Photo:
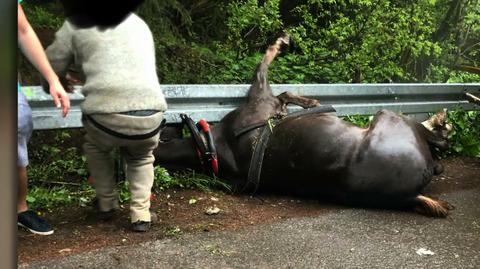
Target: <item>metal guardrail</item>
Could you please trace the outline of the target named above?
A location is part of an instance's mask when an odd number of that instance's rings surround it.
[[[320,100],[321,104],[330,104],[336,109],[339,116],[352,115],[370,115],[383,108],[407,114],[422,114],[439,111],[443,108],[452,109],[458,107],[468,110],[480,109],[467,101],[466,92],[476,95],[480,95],[480,83],[472,84],[287,84],[271,84],[273,92],[277,95],[285,91],[289,91],[299,95]],[[195,120],[203,118],[211,122],[216,122],[229,112],[244,102],[250,85],[161,85],[168,104],[168,110],[165,114],[168,123],[181,123],[179,113],[187,113]],[[71,99],[71,111],[65,119],[61,117],[60,110],[54,107],[51,97],[43,91],[40,86],[23,86],[22,88],[28,99],[33,111],[34,129],[46,129],[73,128],[81,127],[81,117],[80,104],[84,98],[80,93],[80,87],[75,89],[75,93],[70,95]],[[302,108],[295,106],[289,106],[289,111],[295,111]]]

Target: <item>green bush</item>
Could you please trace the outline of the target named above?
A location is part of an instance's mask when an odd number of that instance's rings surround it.
[[[137,12],[151,28],[155,40],[157,71],[162,83],[249,83],[255,67],[268,44],[282,29],[292,34],[300,51],[297,55],[288,54],[274,62],[270,76],[272,83],[340,83],[359,82],[368,83],[391,82],[469,82],[479,81],[479,75],[473,75],[457,70],[458,65],[478,66],[480,59],[478,40],[480,40],[480,8],[475,1],[424,0],[416,1],[378,0],[291,0],[242,0],[228,1],[146,0]],[[24,4],[25,12],[34,27],[58,29],[64,19],[60,1],[46,1],[26,0]]]
[[[64,20],[63,9],[61,5],[55,1],[44,1],[40,2],[36,1],[25,1],[22,3],[22,7],[29,22],[34,28],[41,28],[58,29],[62,25]]]
[[[30,183],[38,185],[48,185],[52,182],[74,182],[78,183],[87,177],[86,161],[78,147],[72,146],[70,139],[82,139],[78,137],[72,137],[71,132],[67,131],[47,131],[49,132],[35,131],[32,136],[29,146],[29,152],[30,164],[28,168],[28,175]]]
[[[342,117],[343,120],[353,123],[353,124],[363,128],[368,126],[371,121],[373,118],[373,116],[363,115],[350,115],[348,116]]]
[[[449,122],[453,124],[453,130],[449,134],[450,148],[448,152],[449,155],[480,157],[480,111],[466,111],[459,109],[448,112],[448,118]]]

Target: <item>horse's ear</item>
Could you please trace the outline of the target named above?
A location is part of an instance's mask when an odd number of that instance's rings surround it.
[[[449,123],[448,116],[448,110],[449,109],[445,108],[443,110],[437,113],[438,114],[437,118],[437,122],[435,122],[435,126],[433,126],[439,130],[446,132],[447,133],[442,136],[448,136],[448,132],[452,130],[453,127],[451,123]]]
[[[442,128],[446,124],[448,115],[447,110],[445,107],[443,110],[436,113],[426,120],[421,123],[429,130],[432,131],[434,131],[434,129]]]

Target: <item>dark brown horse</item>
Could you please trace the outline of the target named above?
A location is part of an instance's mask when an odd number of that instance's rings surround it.
[[[450,127],[446,124],[445,112],[438,113],[423,125],[406,116],[400,115],[387,110],[381,110],[374,117],[368,128],[360,128],[339,118],[333,113],[306,113],[285,117],[287,104],[292,103],[305,108],[317,109],[319,101],[296,96],[287,92],[274,97],[267,79],[268,68],[273,59],[284,49],[288,47],[291,41],[287,35],[283,35],[267,49],[265,56],[257,68],[253,82],[249,90],[247,102],[228,114],[217,124],[212,127],[213,141],[218,154],[219,178],[230,181],[238,190],[245,189],[251,185],[260,191],[270,191],[332,199],[339,202],[360,206],[396,208],[411,208],[430,216],[445,217],[451,208],[448,203],[421,195],[422,191],[435,174],[441,173],[442,169],[432,154],[435,148],[447,148],[446,133]],[[154,153],[157,165],[175,169],[188,168],[202,170],[196,144],[193,139],[173,137],[170,129],[162,133],[162,140]],[[276,122],[274,127],[265,124],[269,119],[283,117],[283,119]],[[265,148],[258,150],[263,144]]]

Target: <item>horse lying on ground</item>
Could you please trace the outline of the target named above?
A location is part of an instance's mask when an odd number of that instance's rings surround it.
[[[248,93],[248,101],[229,113],[209,130],[203,125],[204,130],[211,133],[213,137],[201,136],[201,140],[216,150],[218,157],[218,177],[232,182],[236,190],[246,190],[252,187],[256,190],[332,199],[338,202],[359,206],[413,209],[428,216],[445,217],[452,208],[447,202],[427,197],[421,193],[435,174],[444,171],[433,155],[434,150],[447,148],[446,134],[452,128],[446,121],[446,111],[440,112],[422,124],[406,116],[383,110],[377,113],[367,128],[360,128],[339,118],[327,107],[323,113],[304,112],[323,108],[318,101],[294,95],[286,92],[274,97],[267,79],[268,68],[273,59],[284,49],[288,47],[291,41],[288,35],[283,35],[270,46],[256,70],[254,79]],[[176,137],[168,126],[162,134],[158,148],[154,152],[156,165],[174,169],[203,169],[201,163],[209,165],[209,160],[215,167],[216,159],[199,157],[200,149],[194,139]],[[285,116],[289,102],[307,109],[299,113]],[[276,118],[280,118],[273,128],[270,123]]]

